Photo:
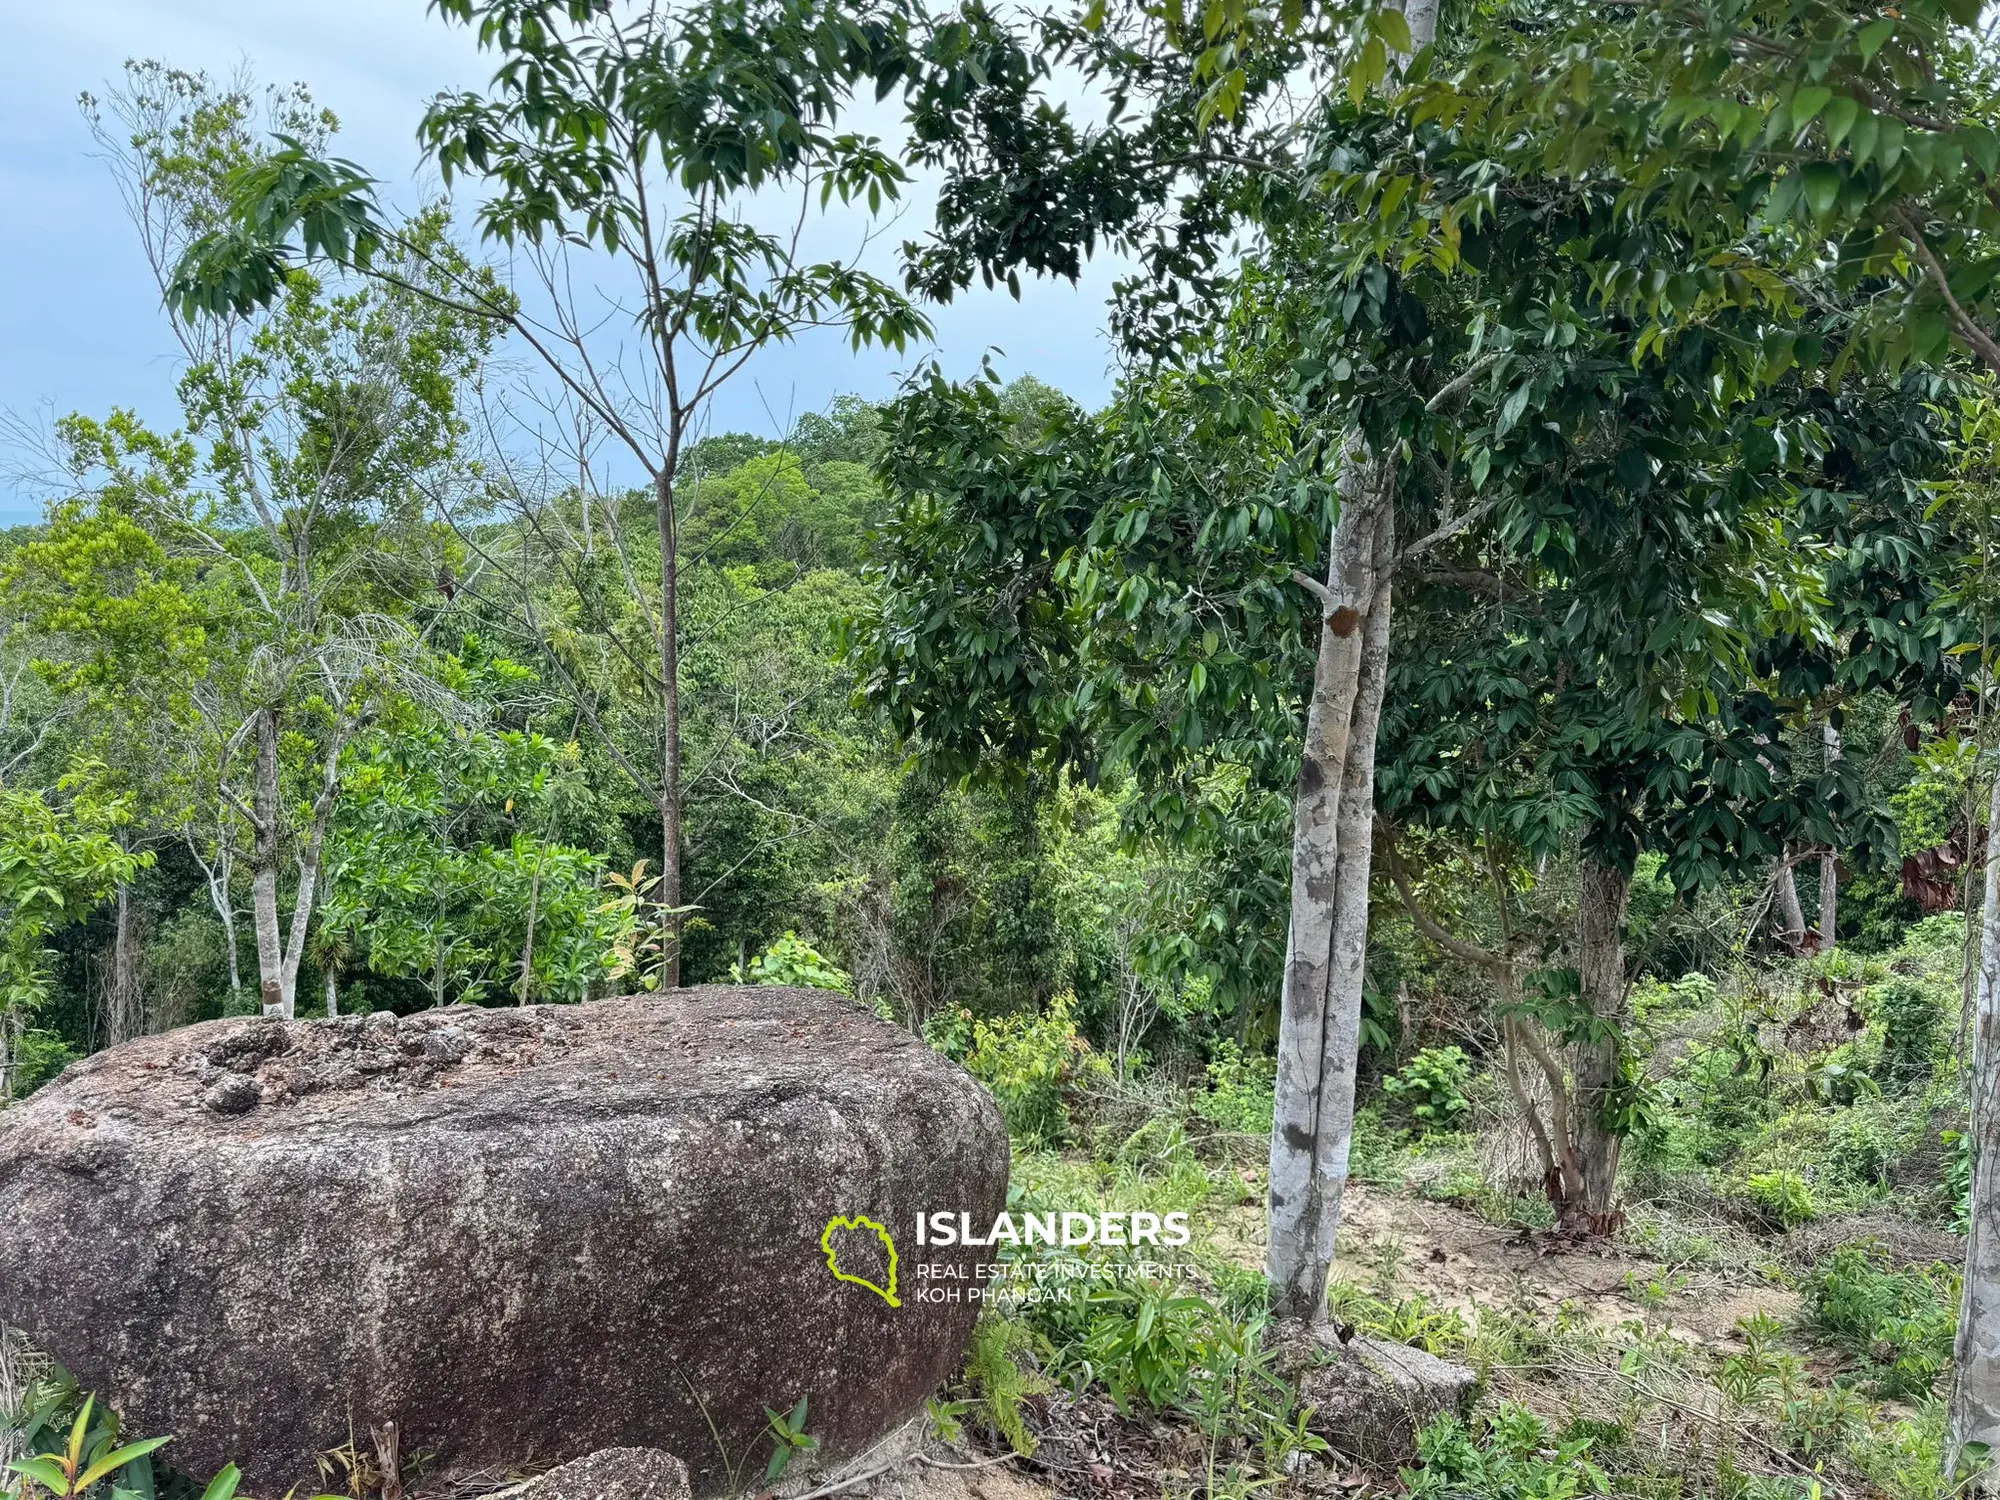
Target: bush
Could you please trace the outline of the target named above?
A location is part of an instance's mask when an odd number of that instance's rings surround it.
[[[1886,1092],[1902,1095],[1919,1091],[1933,1076],[1943,1014],[1934,990],[1924,984],[1904,977],[1871,988],[1865,996],[1870,1017],[1880,1029],[1881,1064],[1876,1078]]]
[[[1471,1058],[1457,1045],[1420,1050],[1400,1071],[1383,1080],[1382,1090],[1419,1130],[1449,1130],[1460,1126],[1471,1108],[1466,1092],[1472,1080],[1473,1066]]]
[[[1939,1375],[1951,1365],[1960,1295],[1960,1273],[1942,1262],[1925,1269],[1895,1270],[1884,1265],[1879,1250],[1865,1244],[1838,1247],[1807,1279],[1808,1302],[1815,1323],[1868,1361],[1885,1395],[1921,1397],[1930,1394]]]
[[[1036,1438],[1028,1431],[1023,1414],[1024,1401],[1053,1388],[1033,1362],[1038,1339],[1029,1326],[990,1311],[983,1313],[976,1326],[965,1369],[966,1380],[975,1397],[975,1410],[993,1432],[1004,1439],[1016,1454],[1026,1457],[1035,1452]]]
[[[990,1088],[1000,1105],[1011,1134],[1023,1142],[1062,1144],[1071,1134],[1065,1094],[1086,1082],[1110,1077],[1109,1064],[1076,1032],[1073,997],[1062,995],[1042,1013],[973,1021],[970,1045],[963,1059],[966,1069]]]
[[[15,1092],[17,1097],[25,1097],[55,1078],[81,1055],[69,1046],[63,1037],[52,1031],[36,1029],[27,1031],[17,1040],[15,1048]]]
[[[1442,1415],[1425,1427],[1417,1436],[1418,1468],[1401,1471],[1402,1483],[1411,1496],[1455,1500],[1471,1495],[1483,1500],[1564,1500],[1582,1494],[1609,1494],[1608,1476],[1589,1460],[1594,1437],[1578,1435],[1556,1443],[1547,1424],[1527,1407],[1503,1401],[1493,1415],[1469,1427],[1453,1414]]]
[[[1745,1195],[1761,1219],[1769,1226],[1790,1230],[1812,1221],[1818,1214],[1811,1188],[1798,1173],[1786,1170],[1752,1174],[1745,1183]]]
[[[1273,1129],[1276,1059],[1259,1056],[1245,1057],[1232,1040],[1218,1043],[1214,1058],[1206,1066],[1208,1088],[1194,1098],[1193,1107],[1198,1115],[1223,1130],[1267,1138]]]
[[[852,980],[848,973],[789,929],[757,957],[750,960],[746,972],[731,964],[731,978],[738,983],[815,988],[845,994],[852,994]]]

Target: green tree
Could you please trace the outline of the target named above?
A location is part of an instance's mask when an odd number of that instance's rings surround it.
[[[198,678],[169,679],[191,707],[187,783],[208,786],[243,830],[263,1008],[290,1016],[318,892],[326,832],[338,799],[340,755],[384,682],[422,676],[423,635],[450,604],[450,554],[435,522],[438,497],[461,481],[462,397],[495,331],[491,318],[455,309],[441,293],[465,280],[500,293],[446,244],[442,209],[400,225],[389,279],[329,284],[303,273],[272,285],[270,306],[251,315],[198,313],[172,321],[187,362],[179,387],[186,435],[158,436],[122,414],[102,423],[76,418],[65,426],[77,503],[59,517],[57,542],[82,550],[137,545],[142,531],[171,567],[67,572],[58,554],[41,556],[49,627],[84,661],[113,662],[132,616],[196,619],[205,648]],[[253,133],[254,101],[245,85],[221,90],[203,76],[138,62],[106,103],[84,98],[162,289],[183,251],[224,224],[231,180],[272,163]],[[322,147],[336,124],[297,89],[274,96],[276,120],[293,141]],[[290,923],[280,913],[280,886],[296,867]],[[143,683],[137,659],[125,662],[124,684]]]
[[[47,998],[47,940],[58,928],[73,922],[152,860],[150,854],[129,852],[121,845],[117,832],[129,818],[129,808],[121,799],[103,797],[93,786],[95,767],[80,766],[63,780],[57,802],[39,792],[0,787],[0,1102],[15,1097],[15,1074],[29,1017]]]
[[[535,999],[580,1001],[607,972],[621,929],[599,888],[602,865],[591,854],[548,837],[565,751],[534,733],[441,722],[407,701],[393,706],[348,749],[342,768],[342,811],[329,835],[329,892],[320,920],[328,932],[346,934],[372,972],[422,981],[434,1005],[509,997],[522,1004]]]
[[[543,362],[555,382],[580,468],[596,438],[611,443],[647,477],[656,547],[640,621],[649,640],[645,657],[612,645],[658,710],[649,754],[614,758],[656,810],[663,854],[658,902],[668,928],[666,982],[678,983],[683,899],[681,532],[693,494],[683,468],[715,394],[764,348],[815,327],[842,327],[859,343],[902,347],[929,327],[900,291],[848,261],[807,262],[797,236],[759,228],[753,195],[866,204],[871,213],[898,195],[906,174],[874,140],[841,128],[840,115],[862,83],[890,89],[912,61],[907,18],[894,7],[827,5],[814,0],[702,0],[626,16],[588,0],[441,0],[440,15],[470,27],[500,62],[488,93],[440,96],[421,122],[419,138],[448,181],[467,176],[490,190],[478,213],[484,234],[518,250],[552,316],[539,317],[426,242],[384,221],[358,168],[322,158],[316,141],[291,139],[231,180],[231,217],[189,245],[176,273],[173,297],[185,317],[229,318],[274,301],[293,255],[328,260],[390,284],[421,284],[460,314],[503,324]],[[613,737],[591,684],[569,679],[578,706],[608,743]],[[639,335],[629,358],[593,338],[609,314]],[[602,284],[610,271],[623,278],[599,307],[577,301],[575,287]],[[526,492],[515,503],[533,513],[546,497]],[[516,593],[533,587],[517,570]]]

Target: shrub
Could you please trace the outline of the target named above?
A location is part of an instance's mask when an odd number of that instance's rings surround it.
[[[1818,1215],[1811,1189],[1802,1176],[1789,1170],[1753,1173],[1746,1181],[1745,1192],[1750,1203],[1767,1224],[1789,1231],[1811,1221]]]
[[[746,972],[732,964],[730,977],[739,983],[816,988],[843,994],[852,994],[852,980],[848,973],[789,929],[757,957],[750,960]]]
[[[24,1097],[55,1078],[81,1056],[58,1034],[49,1030],[34,1029],[26,1032],[15,1042],[15,1089],[17,1097]]]
[[[1590,1461],[1593,1436],[1574,1436],[1557,1443],[1547,1424],[1527,1407],[1503,1401],[1493,1415],[1469,1427],[1452,1413],[1443,1414],[1424,1428],[1417,1436],[1417,1469],[1402,1471],[1400,1478],[1409,1494],[1422,1500],[1476,1496],[1483,1500],[1567,1500],[1582,1494],[1604,1495],[1610,1493],[1608,1476]]]
[[[1870,988],[1866,997],[1870,1015],[1880,1030],[1881,1062],[1877,1079],[1887,1093],[1908,1094],[1919,1090],[1932,1078],[1943,1014],[1934,991],[1924,984],[1904,977]]]
[[[998,1101],[1012,1134],[1021,1141],[1060,1144],[1070,1137],[1065,1093],[1085,1082],[1109,1077],[1109,1064],[1087,1044],[1074,1027],[1072,996],[1058,996],[1043,1013],[973,1021],[970,1046],[963,1059],[967,1070],[987,1085]]]
[[[1034,1364],[1033,1355],[1038,1341],[1033,1330],[1025,1324],[989,1311],[982,1315],[975,1329],[965,1371],[967,1382],[975,1395],[977,1415],[1021,1457],[1032,1455],[1037,1441],[1026,1425],[1021,1407],[1029,1397],[1047,1392],[1053,1387]]]
[[[1471,1083],[1473,1068],[1472,1059],[1456,1045],[1421,1050],[1401,1070],[1383,1080],[1382,1090],[1420,1130],[1450,1130],[1461,1124],[1471,1108],[1466,1092]]]
[[[1193,1099],[1194,1112],[1223,1130],[1268,1138],[1273,1126],[1276,1059],[1259,1056],[1245,1056],[1231,1040],[1219,1042],[1214,1057],[1206,1066],[1208,1088]]]
[[[1952,1360],[1961,1282],[1957,1270],[1940,1262],[1926,1269],[1897,1270],[1884,1266],[1879,1250],[1866,1244],[1839,1247],[1807,1278],[1807,1295],[1814,1322],[1869,1362],[1885,1395],[1926,1396]]]

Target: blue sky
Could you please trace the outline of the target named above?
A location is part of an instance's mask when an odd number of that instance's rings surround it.
[[[337,149],[383,178],[386,199],[412,207],[435,181],[421,172],[412,134],[426,97],[443,87],[479,87],[490,70],[464,31],[427,16],[425,0],[54,0],[12,7],[0,56],[0,199],[11,208],[0,228],[0,411],[39,426],[51,415],[127,406],[162,426],[174,425],[175,347],[115,187],[99,161],[75,101],[82,90],[103,91],[128,57],[152,57],[225,77],[247,66],[261,83],[303,81],[343,120]],[[1030,372],[1091,403],[1109,390],[1111,357],[1104,331],[1104,303],[1114,268],[1099,265],[1075,289],[1064,283],[1025,286],[1022,302],[984,291],[939,312],[936,348],[903,355],[849,351],[843,338],[830,334],[766,352],[717,406],[714,427],[766,432],[788,415],[821,408],[840,392],[886,396],[902,370],[933,353],[955,374],[970,373],[990,348],[1004,373]],[[920,184],[905,220],[870,252],[875,270],[893,270],[892,244],[925,225],[928,203]],[[33,518],[45,498],[32,484],[0,486],[0,525]],[[858,242],[858,223],[837,220],[819,226],[811,250],[838,254]],[[19,455],[0,455],[0,473],[19,469]]]

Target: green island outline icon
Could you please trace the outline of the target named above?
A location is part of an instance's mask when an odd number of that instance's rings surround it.
[[[820,1238],[821,1248],[826,1255],[828,1268],[838,1281],[855,1284],[874,1292],[892,1307],[901,1307],[896,1295],[898,1256],[892,1237],[883,1225],[865,1216],[859,1215],[850,1217],[838,1215],[829,1220]],[[886,1249],[888,1257],[888,1285],[886,1289],[863,1277],[843,1272],[837,1265],[838,1253],[833,1244],[833,1235],[837,1229],[857,1230],[865,1229],[873,1231]]]

